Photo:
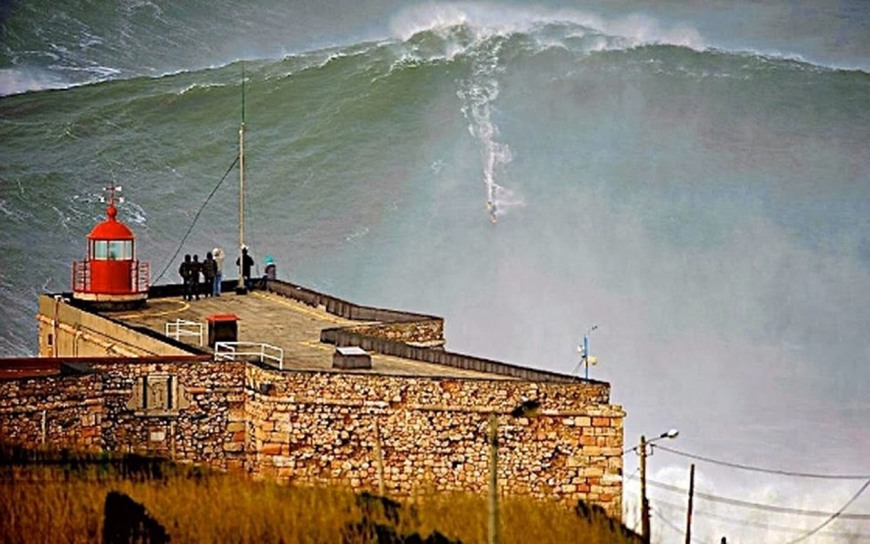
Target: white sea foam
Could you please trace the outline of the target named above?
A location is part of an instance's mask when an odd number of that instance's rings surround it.
[[[497,175],[512,161],[512,154],[508,145],[498,140],[499,130],[493,118],[494,105],[499,93],[499,86],[497,75],[501,70],[499,63],[500,42],[489,40],[485,43],[479,43],[472,57],[473,61],[472,75],[461,83],[457,95],[462,101],[462,113],[469,122],[468,129],[470,134],[480,142],[483,167],[483,182],[485,187],[487,207],[494,216],[503,215],[509,208],[521,205],[522,199],[496,181]]]
[[[152,10],[155,16],[159,17],[163,15],[162,9],[156,4],[148,0],[125,0],[121,2],[121,6],[128,15],[132,15],[137,10],[145,8]]]
[[[142,226],[147,225],[147,215],[143,207],[136,203],[130,200],[125,200],[123,206],[124,220],[129,223]]]
[[[0,69],[0,96],[6,96],[36,91],[67,89],[102,82],[116,77],[122,74],[120,70],[106,66],[97,65],[85,66],[66,65],[54,67],[51,72],[35,68],[14,68]],[[87,74],[91,76],[82,81],[70,81],[80,77],[62,77],[58,75],[63,73],[72,74]]]
[[[867,72],[867,66],[859,62],[835,62],[816,60],[805,55],[780,48],[728,47],[709,42],[695,26],[686,22],[669,22],[645,13],[606,17],[592,12],[574,8],[549,8],[541,6],[508,6],[485,2],[455,2],[439,4],[433,3],[409,7],[397,13],[390,21],[390,30],[396,39],[407,40],[419,33],[429,31],[448,40],[454,28],[465,26],[475,42],[488,37],[522,33],[529,34],[541,48],[567,47],[565,40],[588,37],[591,33],[599,35],[583,44],[586,52],[626,49],[647,45],[671,45],[689,48],[699,52],[714,49],[731,54],[755,56],[797,62],[822,69],[832,69]],[[564,37],[542,36],[536,35],[536,30],[547,25],[567,25]]]
[[[12,208],[10,203],[8,200],[0,198],[0,212],[4,217],[5,219],[13,221],[17,223],[21,223],[24,219],[24,214],[21,213],[21,211]]]
[[[365,237],[369,232],[369,228],[365,226],[355,228],[354,232],[347,236],[346,239],[347,242],[353,242],[360,238]]]
[[[225,83],[220,83],[214,82],[212,83],[196,83],[190,84],[180,89],[177,93],[179,95],[183,95],[191,91],[198,90],[208,90],[208,89],[225,87],[228,85]]]
[[[55,211],[58,217],[58,222],[66,231],[70,231],[69,224],[71,218],[67,215],[57,207],[51,204],[51,209]]]
[[[367,55],[376,47],[384,43],[379,43],[375,44],[368,44],[362,47],[342,48],[331,48],[302,54],[292,53],[283,53],[282,61],[299,61],[302,66],[296,66],[292,69],[288,71],[283,71],[278,74],[267,76],[266,79],[283,79],[310,70],[316,70],[324,68],[334,61],[346,58],[363,57]]]
[[[56,77],[50,74],[43,73],[28,69],[14,68],[9,68],[5,69],[0,69],[0,96],[6,96],[24,93],[30,91],[36,91],[54,88],[58,88],[66,86],[58,81]]]
[[[635,14],[621,17],[607,18],[578,9],[551,9],[540,7],[520,7],[499,5],[487,3],[448,3],[416,6],[401,11],[391,20],[390,29],[397,38],[407,40],[419,32],[429,31],[444,36],[453,28],[464,25],[473,33],[475,40],[498,35],[502,36],[514,33],[531,33],[542,25],[555,24],[566,24],[583,28],[566,35],[573,38],[587,29],[618,39],[619,47],[631,47],[650,44],[663,44],[689,47],[696,50],[705,50],[708,46],[698,30],[687,24],[666,24],[649,15]],[[551,39],[547,44],[556,45]]]

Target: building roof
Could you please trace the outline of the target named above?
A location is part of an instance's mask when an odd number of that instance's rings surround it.
[[[283,366],[285,370],[303,370],[332,371],[332,361],[336,346],[321,342],[321,332],[325,329],[362,324],[366,322],[345,319],[329,313],[325,309],[315,307],[269,292],[253,291],[246,295],[237,295],[231,292],[216,298],[207,298],[186,302],[179,297],[150,299],[146,308],[137,311],[117,314],[107,313],[102,314],[130,325],[143,326],[163,334],[167,323],[179,320],[203,324],[203,344],[208,342],[209,317],[218,314],[233,314],[237,316],[238,338],[240,342],[263,343],[283,349]],[[372,369],[338,370],[334,372],[347,372],[415,376],[450,376],[472,378],[511,379],[509,377],[433,364],[399,357],[372,353]],[[199,347],[199,337],[181,335],[178,340],[194,347]]]

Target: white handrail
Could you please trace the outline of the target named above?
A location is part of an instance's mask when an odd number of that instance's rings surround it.
[[[240,358],[258,357],[260,362],[266,362],[267,359],[277,363],[279,370],[283,370],[284,349],[269,344],[253,342],[227,342],[221,341],[215,343],[214,350],[215,360],[229,360],[234,361]]]
[[[181,336],[193,336],[198,337],[199,345],[203,346],[204,337],[203,334],[203,326],[201,323],[179,319],[165,323],[165,335],[179,341]]]

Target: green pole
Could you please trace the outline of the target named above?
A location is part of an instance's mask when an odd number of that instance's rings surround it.
[[[499,544],[499,529],[498,496],[497,469],[498,461],[498,441],[497,437],[498,425],[498,415],[494,412],[490,414],[489,423],[489,437],[490,468],[489,477],[489,521],[488,544]]]

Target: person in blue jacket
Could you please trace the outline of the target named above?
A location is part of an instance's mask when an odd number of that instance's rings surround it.
[[[277,270],[276,265],[272,256],[271,255],[267,255],[264,261],[265,266],[264,270],[264,274],[261,279],[260,283],[261,289],[266,289],[268,280],[277,280]]]

